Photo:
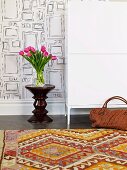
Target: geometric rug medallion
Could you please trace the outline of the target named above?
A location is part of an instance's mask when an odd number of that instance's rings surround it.
[[[41,130],[12,130],[0,131],[0,170],[61,170],[127,170],[127,131],[116,130],[108,129],[69,129],[71,130],[65,129],[45,129]]]

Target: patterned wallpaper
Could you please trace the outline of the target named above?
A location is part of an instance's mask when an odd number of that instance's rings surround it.
[[[58,56],[58,61],[52,61],[46,65],[45,70],[45,83],[53,84],[57,87],[53,91],[49,93],[48,97],[52,100],[64,100],[64,37],[65,39],[64,33],[65,29],[64,25],[65,7],[65,0],[4,0],[0,0],[0,99],[5,100],[31,99],[31,94],[25,89],[25,85],[35,83],[36,73],[35,71],[28,62],[18,55],[18,52],[25,47],[30,45],[38,48],[42,45],[46,46],[49,52],[57,56]]]

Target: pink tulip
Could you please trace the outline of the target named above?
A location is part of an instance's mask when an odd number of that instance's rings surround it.
[[[28,57],[31,57],[32,55],[29,51],[27,54]]]
[[[49,54],[46,50],[43,54],[46,58]]]
[[[20,51],[19,54],[19,55],[23,56],[24,55],[24,51]]]
[[[30,50],[28,51],[30,51],[32,47],[30,46],[29,46],[26,48]]]
[[[52,56],[51,59],[53,60],[57,60],[57,57],[56,56]]]
[[[27,48],[24,49],[24,52],[27,53],[31,50],[28,49],[31,49],[27,47]]]
[[[41,46],[41,51],[44,52],[46,51],[46,47],[45,46]]]
[[[35,48],[31,47],[30,51],[31,50],[34,54],[36,52]]]

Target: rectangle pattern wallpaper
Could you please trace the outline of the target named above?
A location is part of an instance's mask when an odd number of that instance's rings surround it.
[[[65,29],[65,18],[65,0],[4,0],[0,0],[0,100],[27,100],[31,99],[32,95],[25,89],[25,85],[31,84],[35,83],[36,73],[29,63],[20,56],[18,54],[19,51],[30,45],[36,48],[40,48],[41,45],[45,45],[50,53],[59,57],[57,61],[50,61],[46,66],[44,72],[45,79],[45,83],[55,85],[56,88],[48,94],[49,100],[64,100],[64,51]]]

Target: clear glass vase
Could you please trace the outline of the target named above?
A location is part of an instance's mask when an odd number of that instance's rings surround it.
[[[37,76],[36,82],[36,86],[44,86],[44,78],[43,71],[38,71],[40,72],[36,72]]]

